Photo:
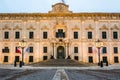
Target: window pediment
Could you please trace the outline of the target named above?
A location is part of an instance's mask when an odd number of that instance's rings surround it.
[[[104,25],[98,30],[108,30],[107,26],[105,25]]]
[[[13,27],[13,30],[22,30],[22,28],[20,28],[17,24],[14,29]]]
[[[119,30],[118,26],[116,24],[110,29],[113,30]]]
[[[5,27],[1,29],[4,30],[11,30],[11,27],[10,29],[8,25],[5,25]]]
[[[94,29],[90,23],[89,25],[86,29],[85,27],[85,30],[94,30]]]
[[[28,30],[35,30],[35,29],[32,25],[28,28],[26,29]]]
[[[71,29],[73,30],[79,30],[81,29],[77,26],[76,26]]]
[[[40,29],[43,30],[48,30],[50,29],[46,26],[44,26]]]

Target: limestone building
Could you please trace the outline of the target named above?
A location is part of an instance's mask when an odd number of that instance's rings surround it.
[[[0,13],[0,63],[3,64],[13,64],[14,60],[19,61],[21,60],[22,56],[22,54],[17,53],[16,50],[18,46],[19,41],[23,39],[26,41],[26,47],[29,47],[29,52],[24,51],[24,62],[26,63],[30,63],[37,62],[50,59],[52,55],[55,59],[67,59],[69,55],[70,59],[81,61],[87,63],[98,63],[98,52],[93,51],[93,46],[95,46],[95,43],[98,39],[104,43],[104,44],[100,51],[100,60],[107,61],[112,64],[115,63],[119,63],[120,61],[120,13],[74,13],[68,9],[70,7],[69,6],[63,3],[58,3],[52,6],[52,10],[47,13]]]

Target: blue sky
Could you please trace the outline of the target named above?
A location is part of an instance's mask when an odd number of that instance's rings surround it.
[[[51,5],[55,4],[56,3],[61,2],[61,0],[0,0],[0,13],[40,13],[38,12],[42,13],[46,13],[51,10]],[[65,0],[66,4],[69,5],[69,10],[73,11],[74,12],[120,12],[120,0]]]

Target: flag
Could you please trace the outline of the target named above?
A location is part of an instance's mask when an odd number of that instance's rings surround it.
[[[25,52],[29,53],[30,51],[30,47],[27,47],[25,51]]]
[[[66,1],[62,0],[62,3],[66,3],[64,2]]]
[[[16,48],[16,53],[20,53],[21,55],[21,51],[19,47]]]
[[[92,47],[93,53],[97,53],[98,51],[98,49],[94,46]]]

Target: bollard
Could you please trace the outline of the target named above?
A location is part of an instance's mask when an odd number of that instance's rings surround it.
[[[103,61],[101,61],[100,66],[101,67],[103,67]]]
[[[17,62],[15,60],[14,62],[14,67],[16,67],[17,66]]]
[[[22,67],[22,61],[20,61],[19,66],[20,67]]]
[[[108,61],[106,61],[106,66],[108,66]]]

